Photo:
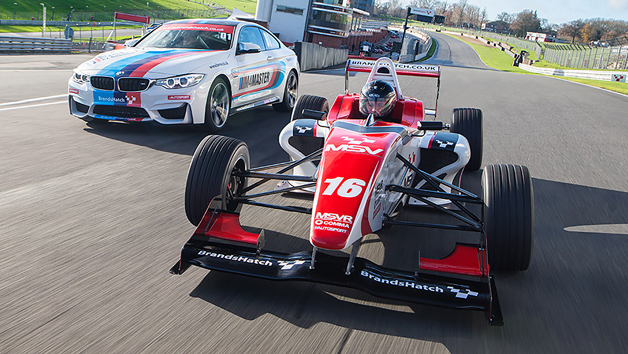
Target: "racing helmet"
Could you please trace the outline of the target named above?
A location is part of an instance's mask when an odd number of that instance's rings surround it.
[[[396,92],[390,84],[382,80],[374,80],[367,83],[361,90],[360,95],[359,109],[361,113],[367,116],[372,113],[375,118],[383,117],[393,111],[397,98]]]

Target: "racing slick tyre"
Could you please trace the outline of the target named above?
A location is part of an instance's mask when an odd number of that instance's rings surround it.
[[[291,117],[291,121],[294,121],[298,119],[304,119],[303,114],[304,108],[321,112],[325,112],[325,114],[322,118],[323,121],[329,112],[329,105],[327,99],[323,97],[311,95],[301,95],[297,101]],[[320,137],[304,136],[294,136],[289,138],[288,143],[298,150],[306,156],[324,147],[324,138]]]
[[[465,168],[467,171],[477,171],[482,166],[483,144],[483,136],[482,113],[481,109],[471,108],[455,108],[453,111],[452,123],[450,129],[451,132],[457,133],[462,135],[468,140],[471,153],[470,159]]]
[[[231,99],[229,89],[227,83],[221,78],[217,78],[212,84],[210,88],[207,100],[204,120],[204,124],[207,130],[214,133],[220,131],[225,125],[230,112],[230,105]]]
[[[250,164],[250,159],[247,145],[243,142],[234,138],[214,135],[210,135],[201,141],[194,154],[188,171],[185,193],[185,211],[190,222],[195,225],[199,224],[210,202],[216,197],[221,197],[220,209],[227,211],[238,211],[240,204],[233,201],[234,197],[242,195],[242,191],[246,186],[247,178],[233,176],[233,172],[249,170]]]
[[[324,120],[329,112],[329,105],[327,99],[323,97],[311,95],[302,95],[297,100],[291,117],[291,121],[304,118],[303,115],[303,110],[308,109],[327,113],[324,118]]]
[[[284,112],[290,112],[294,107],[296,103],[298,95],[298,80],[297,76],[294,71],[290,71],[287,78],[283,96],[283,99],[281,103],[273,104],[273,108],[277,111]]]
[[[524,166],[508,164],[487,165],[483,172],[482,184],[484,192],[484,220],[487,239],[488,261],[492,270],[507,271],[522,271],[527,269],[530,263],[533,245],[534,205],[532,184],[528,169]]]

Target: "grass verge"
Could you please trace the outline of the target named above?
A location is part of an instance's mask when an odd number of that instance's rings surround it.
[[[421,62],[426,60],[432,57],[435,52],[437,48],[437,44],[435,40],[432,39],[432,42],[430,47],[425,57],[417,61],[420,62]]]
[[[8,33],[31,32],[41,32],[43,27],[39,26],[22,26],[4,25],[0,25],[0,33]],[[66,27],[54,26],[47,26],[47,36],[50,29],[53,32],[58,32],[60,29],[61,31]],[[118,29],[141,28],[143,26],[130,26],[117,26],[117,30]],[[89,32],[91,27],[87,26],[81,26],[81,30],[84,32]],[[92,31],[103,30],[103,26],[94,26]],[[114,28],[111,26],[104,26],[104,30],[111,30]],[[79,26],[71,26],[75,31],[79,31]]]

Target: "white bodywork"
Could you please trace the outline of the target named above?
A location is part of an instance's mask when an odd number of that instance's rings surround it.
[[[70,111],[72,115],[88,120],[95,118],[109,120],[136,121],[155,121],[162,124],[204,124],[209,89],[219,77],[228,83],[230,91],[230,113],[259,106],[283,101],[287,77],[292,70],[298,78],[300,69],[295,52],[286,47],[264,28],[249,22],[226,20],[182,20],[167,23],[150,33],[133,47],[103,53],[78,66],[68,84]],[[206,27],[213,26],[227,32],[223,34],[230,39],[230,47],[226,49],[214,49],[142,48],[142,42],[168,26],[180,26],[183,30],[187,26]],[[260,33],[262,40],[259,52],[241,53],[236,50],[241,42],[256,43],[250,38],[242,38],[243,29],[252,27]],[[185,87],[167,88],[158,81],[183,75],[198,75],[203,77],[198,83]],[[143,80],[143,89],[125,90],[119,86],[120,79]],[[94,77],[115,81],[111,89],[94,88]],[[272,41],[272,45],[265,45],[268,41]]]

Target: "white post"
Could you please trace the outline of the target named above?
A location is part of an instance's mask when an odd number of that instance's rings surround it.
[[[42,3],[39,4],[43,7],[43,22],[42,33],[42,37],[45,37],[46,23],[46,8],[44,4]]]

